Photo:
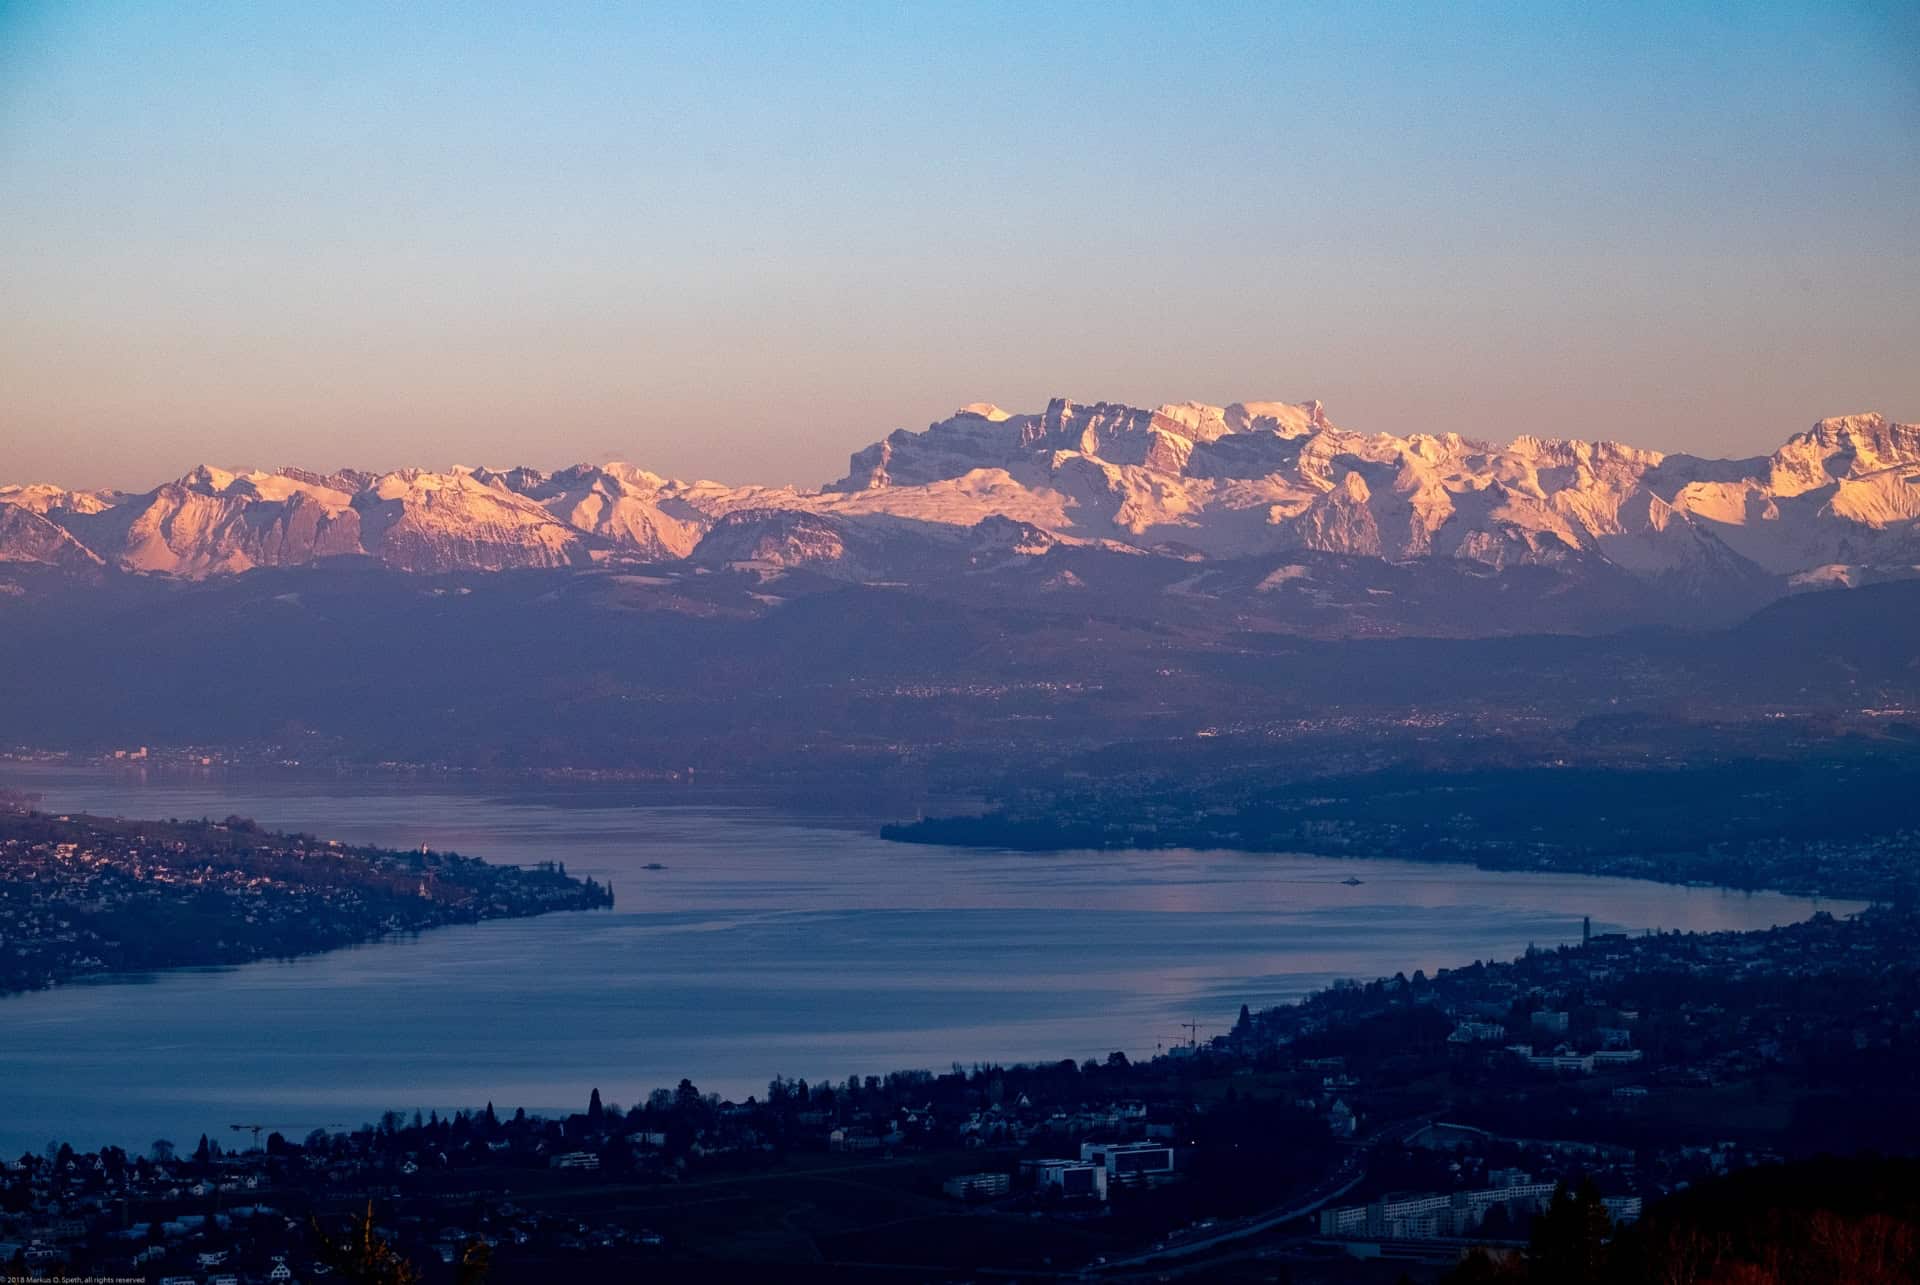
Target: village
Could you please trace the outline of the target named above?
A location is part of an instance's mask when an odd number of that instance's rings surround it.
[[[88,975],[294,956],[454,923],[612,905],[612,889],[572,878],[550,863],[527,868],[491,864],[451,853],[390,851],[264,831],[246,819],[138,822],[34,812],[22,800],[0,798],[0,993],[36,989]]]

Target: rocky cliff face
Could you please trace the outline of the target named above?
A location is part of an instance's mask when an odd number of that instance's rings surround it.
[[[34,563],[69,569],[85,569],[102,565],[101,559],[55,522],[29,508],[0,504],[0,562]]]

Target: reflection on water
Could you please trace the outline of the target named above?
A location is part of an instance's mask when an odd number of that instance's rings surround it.
[[[777,1073],[814,1079],[961,1062],[1143,1054],[1181,1038],[1180,1021],[1224,1030],[1240,1006],[1285,1002],[1336,978],[1444,967],[1577,939],[1584,914],[1601,930],[1749,928],[1805,918],[1816,906],[1806,899],[1573,876],[1502,873],[1396,862],[1190,852],[1016,854],[887,844],[864,829],[793,824],[761,809],[630,787],[526,790],[257,776],[144,781],[99,771],[3,766],[0,784],[42,791],[47,807],[138,816],[250,815],[267,825],[401,847],[427,845],[503,861],[562,860],[570,873],[614,882],[617,909],[461,927],[301,960],[117,979],[0,1000],[0,1083],[7,1084],[0,1153],[61,1139],[138,1146],[258,1119],[287,1133],[372,1119],[387,1108],[577,1108],[596,1085],[608,1101],[630,1103],[686,1074],[703,1089],[744,1097]]]

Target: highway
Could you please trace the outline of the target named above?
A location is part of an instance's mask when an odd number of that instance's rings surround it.
[[[1422,1116],[1394,1121],[1376,1128],[1355,1142],[1348,1154],[1313,1189],[1290,1199],[1284,1207],[1206,1230],[1203,1234],[1170,1239],[1143,1253],[1113,1260],[1089,1269],[1090,1273],[1111,1272],[1170,1264],[1215,1250],[1258,1235],[1315,1212],[1358,1186],[1366,1178],[1365,1159],[1372,1149],[1389,1138],[1405,1139],[1433,1122],[1434,1116]]]

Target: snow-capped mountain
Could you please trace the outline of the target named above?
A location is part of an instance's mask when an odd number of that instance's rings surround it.
[[[521,467],[503,473],[481,470],[472,475],[478,481],[499,486],[534,501],[562,524],[604,540],[609,546],[646,559],[678,559],[689,554],[712,519],[680,498],[682,485],[628,464],[615,462],[597,466],[583,464],[549,475]]]
[[[547,473],[527,467],[381,473],[233,472],[205,466],[143,494],[68,491],[41,485],[0,487],[0,560],[196,578],[359,555],[414,573],[668,561],[810,568],[851,580],[892,574],[946,551],[975,564],[1043,556],[1064,545],[1205,561],[1273,557],[1297,551],[1400,563],[1433,558],[1481,568],[1594,566],[1685,591],[1759,581],[1786,588],[1913,573],[1920,562],[1920,427],[1866,414],[1823,420],[1764,457],[1719,461],[1600,442],[1521,436],[1503,445],[1453,435],[1364,433],[1335,426],[1319,403],[1170,404],[1151,409],[1057,399],[1038,413],[1014,414],[980,402],[918,432],[902,430],[853,453],[846,476],[818,490],[675,481],[617,461]]]
[[[1615,444],[1522,437],[1503,445],[1448,435],[1362,434],[1331,425],[1319,404],[1166,405],[1154,411],[1056,400],[1040,415],[1010,415],[988,406],[970,407],[920,433],[899,432],[853,456],[848,475],[829,489],[844,495],[1006,475],[1028,493],[1032,510],[1062,517],[1042,524],[1060,533],[1122,540],[1143,547],[1175,545],[1222,557],[1300,549],[1397,559],[1443,556],[1499,565],[1597,557],[1644,576],[1747,563],[1766,574],[1791,575],[1827,565],[1909,560],[1920,507],[1920,428],[1866,415],[1824,420],[1766,457],[1721,462]]]

